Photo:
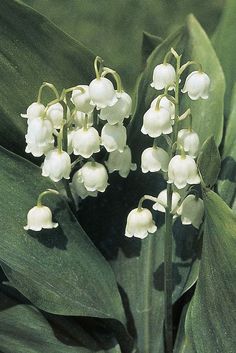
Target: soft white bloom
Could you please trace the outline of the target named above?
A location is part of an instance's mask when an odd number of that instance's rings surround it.
[[[153,205],[153,209],[165,213],[165,209],[167,206],[167,189],[163,189],[159,194],[157,198],[157,202]],[[174,214],[176,213],[178,206],[179,200],[180,202],[181,197],[178,192],[173,192],[172,194],[172,198],[171,213]]]
[[[94,109],[94,104],[91,103],[91,99],[89,91],[89,86],[87,85],[82,85],[78,86],[80,87],[84,90],[76,89],[72,91],[72,95],[71,100],[75,106],[78,110],[84,113],[89,113],[93,111]]]
[[[48,207],[44,206],[36,206],[29,210],[29,211],[27,215],[27,225],[23,228],[26,230],[40,231],[42,229],[50,229],[58,227],[58,223],[53,223],[52,220],[52,215],[51,211]]]
[[[32,119],[42,116],[44,112],[45,108],[46,107],[42,104],[37,102],[33,102],[27,109],[27,110],[26,114],[21,114],[21,117],[28,119],[28,122]]]
[[[175,117],[175,107],[174,103],[171,102],[166,96],[162,97],[160,101],[159,106],[166,109],[170,112],[171,118],[172,119],[176,118]],[[151,103],[150,107],[154,109],[156,108],[157,100],[158,102],[159,97],[156,97]]]
[[[170,86],[170,88],[173,88],[175,83],[176,77],[175,69],[174,68],[171,64],[167,63],[157,65],[154,69],[153,76],[153,81],[151,85],[153,87],[158,90],[160,90],[168,86]]]
[[[127,218],[127,222],[125,232],[125,236],[130,237],[135,237],[143,239],[149,234],[147,233],[154,233],[157,229],[157,228],[153,220],[151,212],[148,209],[144,208],[137,208],[132,210],[129,214]]]
[[[122,123],[124,119],[129,117],[131,113],[132,105],[132,100],[130,96],[125,92],[121,92],[117,102],[112,106],[101,109],[99,117],[103,120],[107,120],[109,124],[113,125],[117,123]]]
[[[126,144],[127,137],[126,128],[121,124],[111,125],[107,123],[102,129],[101,134],[101,144],[105,147],[108,152],[111,152],[117,150],[122,153]]]
[[[172,123],[170,111],[164,108],[160,107],[159,109],[150,108],[144,115],[143,120],[143,125],[141,131],[144,134],[148,134],[149,136],[154,138],[159,136],[162,134],[170,134],[172,131]]]
[[[204,212],[204,204],[202,199],[200,198],[196,198],[196,196],[194,195],[188,195],[184,200],[183,202],[177,211],[178,214],[181,215],[181,220],[182,224],[186,225],[191,224],[196,228],[199,229],[200,224],[202,223]]]
[[[48,109],[46,114],[47,118],[51,121],[54,128],[57,129],[61,128],[63,120],[63,116],[64,114],[62,105],[60,103],[56,103],[52,105],[48,108]]]
[[[96,129],[92,127],[90,127],[86,129],[82,128],[75,131],[72,138],[72,144],[75,156],[76,155],[80,155],[85,158],[88,158],[92,156],[92,154],[100,151],[100,138],[98,133]]]
[[[93,124],[93,113],[89,113],[87,114],[80,111],[76,111],[73,117],[74,121],[74,125],[75,123],[76,127],[81,128],[85,126],[85,122],[87,126],[87,127],[91,127]]]
[[[85,188],[89,191],[97,191],[104,192],[106,188],[109,184],[108,183],[108,175],[106,169],[102,164],[95,162],[88,162],[84,164],[84,166],[77,172],[79,172],[81,176],[81,180],[84,184]]]
[[[72,187],[72,188],[76,194],[78,196],[83,199],[84,199],[88,196],[96,197],[97,195],[97,190],[93,191],[89,191],[86,189],[82,180],[81,174],[81,170],[78,170],[73,176],[71,185]]]
[[[117,101],[117,95],[113,85],[111,81],[104,77],[100,77],[102,78],[97,78],[92,81],[89,86],[89,92],[91,99],[91,104],[92,104],[96,105],[97,109],[100,109],[104,108],[108,106],[113,106]]]
[[[198,174],[197,167],[196,163],[192,157],[187,155],[185,156],[175,155],[171,160],[168,167],[168,183],[174,183],[178,189],[182,189],[183,188],[188,184],[199,184],[200,182],[200,178]]]
[[[143,173],[152,172],[156,172],[160,170],[160,169],[165,172],[168,170],[169,156],[167,152],[161,148],[157,147],[151,147],[144,150],[141,156],[141,165],[142,171]]]
[[[67,152],[69,155],[73,153],[73,143],[72,145],[73,138],[75,131],[76,130],[68,130],[67,133]]]
[[[131,150],[130,150],[129,146],[125,146],[123,152],[115,151],[111,152],[109,155],[108,159],[105,163],[110,173],[115,172],[113,171],[118,171],[120,176],[126,178],[131,170],[133,171],[137,169],[137,164],[133,163],[132,162]]]
[[[39,145],[32,143],[28,143],[26,146],[25,151],[26,153],[30,153],[35,157],[39,157],[48,152],[54,148],[54,141],[51,142]]]
[[[48,177],[55,182],[57,182],[63,178],[68,179],[70,178],[71,166],[71,162],[69,154],[64,151],[60,151],[57,149],[56,149],[49,151],[46,155],[46,156],[42,166],[42,175],[46,177]]]
[[[210,84],[210,80],[209,76],[205,73],[200,71],[194,71],[188,75],[186,79],[184,87],[182,90],[183,94],[187,92],[189,97],[193,100],[196,100],[200,98],[204,99],[208,99],[208,96]]]
[[[194,158],[197,157],[200,143],[198,134],[192,130],[186,129],[181,129],[178,133],[178,141],[183,147],[185,152],[189,152],[187,153]]]

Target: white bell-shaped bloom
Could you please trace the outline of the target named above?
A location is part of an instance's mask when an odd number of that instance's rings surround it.
[[[108,159],[105,163],[110,173],[115,172],[113,171],[118,171],[120,176],[126,178],[131,170],[133,171],[137,169],[137,165],[134,163],[132,163],[132,159],[130,147],[126,145],[124,148],[123,152],[115,151],[111,152],[109,155]]]
[[[113,106],[118,100],[116,92],[112,83],[110,80],[104,77],[100,77],[102,78],[97,78],[92,81],[89,86],[89,91],[91,99],[91,104],[92,104],[96,105],[97,109],[101,109],[106,107],[109,106]]]
[[[148,134],[149,136],[154,138],[159,136],[162,134],[170,134],[172,131],[172,123],[170,111],[164,108],[160,107],[158,108],[160,109],[151,108],[144,114],[143,121],[143,125],[141,131],[144,134]]]
[[[83,88],[81,89],[83,90],[77,89],[73,90],[71,100],[75,106],[78,110],[84,113],[91,113],[94,109],[94,104],[91,103],[91,99],[89,91],[89,86],[87,85],[80,85],[79,87]]]
[[[97,195],[97,190],[93,191],[89,191],[86,189],[82,180],[81,173],[81,171],[79,170],[73,175],[72,182],[71,184],[74,191],[75,191],[76,195],[83,199],[84,199],[89,196],[96,197]]]
[[[132,210],[129,214],[127,218],[127,222],[125,232],[125,236],[130,237],[135,237],[143,239],[149,234],[147,233],[154,233],[157,229],[157,228],[153,220],[151,212],[148,209],[144,208],[137,208]]]
[[[45,110],[45,106],[42,103],[34,102],[27,108],[27,110],[26,114],[21,114],[21,117],[28,119],[28,122],[32,119],[42,116]]]
[[[192,130],[186,129],[181,129],[178,133],[178,137],[177,139],[179,143],[183,146],[185,152],[186,152],[191,156],[194,158],[197,157],[200,143],[198,134]]]
[[[127,137],[126,128],[121,124],[111,125],[107,123],[102,129],[101,134],[101,144],[105,147],[108,152],[111,152],[117,150],[122,153],[126,144]]]
[[[156,172],[160,170],[164,171],[165,172],[168,170],[169,156],[167,152],[161,148],[152,146],[144,150],[141,156],[141,165],[142,171],[143,173],[152,172]]]
[[[84,164],[84,166],[78,171],[81,175],[81,180],[84,184],[85,188],[89,191],[97,191],[104,192],[106,188],[109,184],[108,183],[108,175],[106,169],[102,164],[95,162],[88,162]]]
[[[75,131],[76,130],[68,130],[67,133],[67,152],[69,155],[73,153],[73,138]]]
[[[33,143],[28,143],[26,146],[25,151],[26,153],[30,153],[35,157],[39,157],[47,153],[51,150],[54,149],[54,141],[42,145],[38,145]]]
[[[163,189],[159,194],[157,198],[157,202],[153,205],[153,209],[164,213],[167,206],[167,189]],[[173,191],[172,196],[171,213],[174,214],[176,213],[178,206],[179,200],[180,202],[181,197],[178,192],[174,192]]]
[[[160,64],[155,67],[153,73],[153,81],[151,85],[151,87],[153,87],[158,90],[160,90],[168,86],[170,86],[170,89],[174,87],[175,82],[176,78],[176,75],[174,67],[171,64],[167,63],[162,63],[164,64]]]
[[[171,118],[172,119],[176,118],[175,117],[175,107],[174,103],[171,102],[166,96],[162,97],[159,103],[159,106],[166,109],[170,112]],[[159,98],[160,97],[156,97],[151,103],[150,107],[154,109],[156,108],[157,102]]]
[[[47,115],[46,113],[48,119],[52,122],[53,127],[56,129],[60,129],[62,125],[64,112],[63,113],[63,108],[61,104],[60,103],[56,103],[52,105],[48,108],[47,113]]]
[[[132,105],[132,100],[130,96],[125,92],[121,92],[117,102],[112,106],[101,109],[99,117],[103,120],[107,120],[110,125],[113,125],[117,123],[122,123],[124,119],[129,117],[131,113]]]
[[[41,231],[39,230],[46,229],[50,229],[58,227],[58,223],[53,223],[52,220],[52,215],[51,211],[48,207],[44,206],[36,206],[29,210],[29,211],[27,215],[27,225],[23,228],[26,230]]]
[[[89,113],[87,114],[80,111],[76,111],[73,117],[75,126],[78,128],[81,128],[85,126],[85,121],[88,128],[89,127],[93,126],[93,113]]]
[[[71,162],[69,154],[64,151],[60,151],[57,149],[53,149],[55,150],[50,151],[47,153],[44,161],[42,167],[42,175],[46,177],[51,177],[49,178],[55,182],[59,181],[63,178],[68,179],[70,178],[71,166]]]
[[[178,189],[182,189],[183,188],[188,184],[199,184],[200,182],[200,178],[198,174],[197,167],[196,163],[192,157],[187,155],[185,156],[175,155],[171,160],[168,167],[168,183],[174,183]]]
[[[82,128],[75,131],[72,138],[72,144],[75,156],[76,155],[80,155],[85,158],[88,158],[92,156],[92,154],[100,151],[100,138],[98,133],[96,129],[92,127],[90,127],[86,129]]]
[[[205,73],[200,71],[194,71],[188,75],[186,79],[184,87],[182,90],[183,94],[187,92],[189,97],[193,100],[196,100],[200,98],[204,99],[208,99],[208,96],[210,84],[210,80],[209,76]]]
[[[196,196],[194,195],[188,195],[184,200],[183,202],[177,211],[178,214],[181,215],[181,220],[182,224],[187,225],[192,224],[195,228],[199,229],[199,227],[203,220],[204,210],[204,204],[202,199],[200,198],[196,198]]]

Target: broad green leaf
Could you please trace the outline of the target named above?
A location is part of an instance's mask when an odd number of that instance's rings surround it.
[[[142,47],[142,57],[143,65],[145,65],[147,59],[154,49],[162,42],[162,38],[152,34],[145,31],[143,32]]]
[[[0,3],[0,75],[1,79],[0,96],[0,138],[2,146],[15,152],[20,155],[24,155],[25,144],[24,137],[26,129],[26,123],[25,119],[21,118],[20,113],[25,113],[26,109],[32,102],[36,100],[38,90],[43,81],[54,83],[59,90],[65,87],[70,87],[80,83],[86,84],[92,79],[93,71],[93,61],[94,57],[92,53],[70,37],[66,35],[45,18],[27,6],[17,1],[11,0],[2,0]],[[45,94],[44,97],[55,99],[52,95]]]
[[[204,182],[207,187],[212,187],[217,181],[218,175],[220,171],[221,162],[221,158],[217,147],[215,142],[214,137],[209,137],[203,144],[199,154],[198,161],[198,167]]]
[[[193,298],[189,306],[185,322],[185,339],[190,342],[193,349],[189,350],[180,350],[175,353],[206,353],[225,352],[230,353],[234,353],[236,344],[235,331],[235,319],[236,311],[235,300],[236,292],[235,287],[236,269],[235,265],[236,237],[236,218],[232,211],[222,200],[218,195],[211,191],[205,194],[204,200],[206,211],[205,227],[202,256],[200,268],[199,277]]]

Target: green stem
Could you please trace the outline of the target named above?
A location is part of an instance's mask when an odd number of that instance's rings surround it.
[[[52,194],[59,195],[59,192],[55,190],[51,189],[49,189],[45,191],[39,194],[41,195],[38,196],[37,205],[39,207],[43,206],[42,205],[42,199],[45,195]]]
[[[139,201],[138,206],[138,210],[141,210],[142,208],[142,204],[145,200],[149,200],[155,203],[157,202],[157,198],[150,195],[144,195]]]
[[[40,103],[41,101],[42,92],[45,87],[47,87],[52,90],[55,95],[57,100],[59,100],[59,94],[56,88],[53,84],[45,82],[42,82],[44,83],[40,86],[37,99],[37,102]]]
[[[100,79],[101,73],[102,72],[103,60],[101,57],[97,56],[94,61],[94,68],[97,80],[98,79]],[[98,63],[100,64],[98,69]]]
[[[111,69],[107,67],[104,67],[103,70],[104,70],[102,74],[102,77],[104,77],[108,74],[111,74],[114,78],[116,82],[117,88],[117,92],[121,93],[123,90],[123,88],[120,75],[114,70]]]

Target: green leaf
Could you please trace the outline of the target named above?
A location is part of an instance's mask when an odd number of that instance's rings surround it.
[[[213,136],[211,136],[203,144],[199,154],[198,161],[198,167],[204,182],[206,186],[211,188],[217,181],[218,175],[220,171],[221,162],[221,158]]]
[[[185,322],[185,340],[190,343],[193,349],[189,350],[180,350],[175,353],[187,353],[191,352],[204,353],[210,353],[221,352],[234,353],[236,344],[235,332],[235,298],[236,294],[235,285],[236,272],[235,261],[236,237],[236,218],[232,211],[222,200],[218,195],[211,191],[205,195],[204,200],[206,212],[205,227],[202,256],[200,268],[199,277],[193,298],[189,306]]]
[[[152,34],[145,31],[143,33],[142,46],[142,51],[141,49],[142,54],[142,57],[143,65],[145,65],[147,59],[154,49],[162,42],[162,38]]]

